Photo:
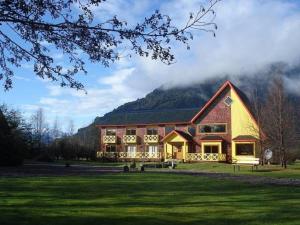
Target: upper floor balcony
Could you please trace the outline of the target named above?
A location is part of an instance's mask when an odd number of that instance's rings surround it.
[[[144,135],[144,142],[147,143],[158,143],[159,141],[159,135]]]
[[[115,144],[117,139],[116,135],[104,135],[103,138],[103,143],[108,144]]]
[[[137,136],[135,135],[124,135],[123,138],[123,143],[128,144],[133,144],[137,142]]]

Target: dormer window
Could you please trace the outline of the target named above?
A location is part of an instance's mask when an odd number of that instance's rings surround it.
[[[227,96],[224,101],[224,103],[228,106],[230,106],[231,105],[233,101],[230,96]]]

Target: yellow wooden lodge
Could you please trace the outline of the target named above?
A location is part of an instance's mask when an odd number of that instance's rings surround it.
[[[170,110],[159,112],[140,112],[126,113],[120,116],[118,122],[112,121],[97,125],[101,131],[100,144],[100,148],[97,154],[101,157],[113,160],[162,161],[175,160],[185,162],[212,161],[226,162],[230,163],[234,162],[251,160],[255,159],[259,151],[257,144],[259,138],[258,131],[258,126],[252,113],[245,94],[229,81],[223,84],[201,109],[190,109]]]

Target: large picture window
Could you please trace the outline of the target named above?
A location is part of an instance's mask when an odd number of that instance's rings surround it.
[[[216,145],[205,145],[204,148],[204,153],[218,153],[219,151],[219,147]]]
[[[107,145],[106,148],[106,152],[116,152],[116,145]]]
[[[254,144],[246,144],[242,143],[244,144],[240,143],[242,144],[236,144],[236,155],[254,155]]]
[[[203,125],[199,125],[199,132],[202,133],[226,133],[226,124],[207,124]]]

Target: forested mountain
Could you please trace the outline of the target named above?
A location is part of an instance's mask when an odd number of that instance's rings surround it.
[[[210,79],[200,83],[182,87],[167,88],[161,87],[156,89],[142,98],[132,102],[126,103],[101,117],[96,117],[95,122],[86,128],[79,129],[78,134],[85,137],[84,133],[89,130],[96,124],[101,124],[103,121],[110,120],[126,113],[135,112],[143,112],[147,111],[152,112],[156,111],[161,112],[172,109],[194,108],[193,109],[202,107],[206,102],[226,80],[230,79],[236,86],[242,90],[250,97],[251,93],[254,89],[257,89],[261,98],[262,98],[266,95],[269,84],[274,76],[278,75],[282,75],[287,82],[288,83],[293,85],[293,81],[300,80],[300,65],[296,67],[291,68],[281,63],[277,63],[272,65],[263,71],[259,72],[256,74],[232,77],[234,76],[225,75],[221,77]],[[300,105],[300,86],[299,88],[299,94],[297,94],[295,88],[289,90],[289,96],[295,103],[297,107]]]

